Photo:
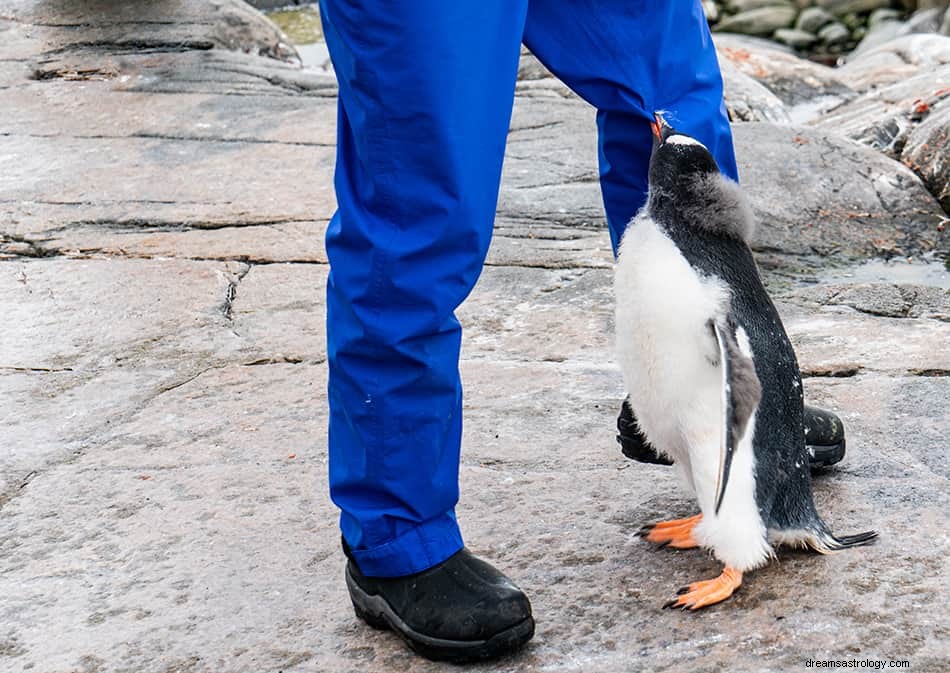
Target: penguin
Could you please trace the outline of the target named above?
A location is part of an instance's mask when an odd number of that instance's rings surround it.
[[[690,583],[663,607],[696,610],[728,599],[742,584],[743,575],[773,559],[775,545],[792,545],[826,553],[867,544],[877,536],[873,531],[837,538],[819,516],[814,504],[803,427],[803,392],[797,359],[779,316],[762,283],[748,244],[755,220],[740,186],[720,173],[712,154],[699,140],[674,130],[658,112],[652,124],[654,148],[650,159],[648,201],[628,225],[619,248],[615,277],[616,352],[637,424],[652,445],[675,462],[687,487],[695,494],[701,513],[688,518],[645,525],[638,534],[648,541],[673,548],[707,547],[725,566],[718,578]]]

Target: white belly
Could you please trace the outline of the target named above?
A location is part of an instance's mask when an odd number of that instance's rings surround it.
[[[718,349],[707,322],[727,311],[729,292],[720,279],[699,277],[674,244],[649,218],[640,215],[631,222],[623,239],[617,264],[615,280],[617,353],[627,390],[641,429],[654,446],[677,461],[689,462],[688,447],[717,439],[721,422],[721,375],[718,365]]]

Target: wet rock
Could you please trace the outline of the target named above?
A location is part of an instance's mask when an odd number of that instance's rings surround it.
[[[720,64],[724,82],[724,99],[732,122],[745,121],[765,121],[777,123],[790,123],[790,117],[782,101],[761,83],[742,72],[731,61],[723,59]]]
[[[799,50],[805,49],[816,43],[819,39],[815,35],[809,32],[802,30],[784,28],[775,31],[773,38],[777,41]]]
[[[907,138],[901,154],[901,161],[921,177],[931,192],[938,200],[946,211],[950,214],[950,137],[950,94],[935,109],[930,112],[918,126],[911,131]]]
[[[940,243],[938,226],[944,213],[917,176],[902,164],[835,134],[799,127],[788,127],[762,123],[749,123],[735,126],[735,135],[740,177],[750,196],[759,223],[753,246],[803,255],[813,254],[858,257],[869,255],[911,255],[935,249]]]
[[[796,21],[795,27],[800,30],[816,34],[818,30],[835,20],[832,15],[820,7],[809,7],[801,11]]]
[[[715,27],[715,31],[736,33],[755,36],[769,36],[777,29],[791,26],[798,12],[793,8],[788,6],[769,6],[742,12],[722,19]]]
[[[818,0],[818,5],[836,16],[841,16],[872,11],[877,9],[889,7],[891,3],[890,0]]]
[[[835,22],[827,25],[820,29],[817,34],[818,39],[828,46],[847,43],[851,38],[851,34],[847,27],[840,23]]]

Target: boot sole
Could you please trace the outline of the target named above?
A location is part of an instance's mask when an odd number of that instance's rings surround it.
[[[809,455],[809,466],[812,468],[824,468],[838,463],[844,458],[846,451],[846,443],[844,439],[839,443],[831,445],[806,445]]]
[[[368,594],[359,586],[347,567],[345,577],[351,600],[357,617],[376,629],[394,631],[412,650],[429,659],[462,663],[494,659],[517,649],[533,637],[535,627],[534,619],[530,617],[486,640],[462,641],[435,638],[415,631],[402,620],[382,596]]]

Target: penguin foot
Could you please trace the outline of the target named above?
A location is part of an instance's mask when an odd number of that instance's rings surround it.
[[[678,590],[679,597],[666,603],[662,608],[679,608],[692,611],[724,601],[732,595],[742,584],[742,572],[727,566],[716,579],[695,582]]]
[[[687,518],[661,522],[644,526],[638,531],[637,535],[662,547],[670,547],[680,549],[690,549],[699,546],[692,533],[695,527],[702,520],[702,513]]]

